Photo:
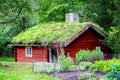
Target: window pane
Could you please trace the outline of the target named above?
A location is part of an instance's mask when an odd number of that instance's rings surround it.
[[[31,52],[31,48],[27,48],[27,52]]]
[[[26,57],[32,57],[32,47],[26,47]]]

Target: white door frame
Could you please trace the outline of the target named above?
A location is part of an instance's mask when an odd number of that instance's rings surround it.
[[[51,51],[52,47],[49,47],[49,61],[51,64],[53,60],[52,59],[52,55]],[[55,48],[56,50],[57,61],[58,63],[58,50],[59,49]]]
[[[51,48],[49,48],[49,62],[52,63],[51,51]]]

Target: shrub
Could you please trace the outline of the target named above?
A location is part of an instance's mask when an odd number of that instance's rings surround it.
[[[111,71],[106,74],[105,77],[110,80],[120,80],[120,75],[119,77],[120,73],[120,64],[114,64],[112,67]]]
[[[91,61],[95,62],[94,61],[102,60],[104,57],[103,56],[103,52],[101,50],[97,49],[96,49],[92,51],[91,52],[90,56],[91,54]]]
[[[86,56],[87,58],[90,53],[90,50],[81,50],[77,53],[76,58],[77,63],[81,62],[82,61],[87,61],[87,60]]]
[[[81,62],[82,61],[91,61],[92,62],[103,59],[103,53],[98,49],[96,49],[91,51],[89,50],[80,50],[76,55],[76,59],[77,63]]]
[[[96,61],[95,64],[91,65],[90,68],[90,69],[104,72],[108,72],[113,68],[111,67],[115,64],[120,64],[120,59],[113,59],[111,60],[106,60],[108,61],[103,60],[99,61]]]
[[[91,64],[92,66],[92,63],[90,62],[80,62],[79,64],[80,70],[84,70],[89,68]]]
[[[67,58],[63,53],[62,53],[59,58],[59,60],[60,66],[62,71],[71,71],[73,68],[74,63],[72,59],[70,59],[72,58],[68,56]]]

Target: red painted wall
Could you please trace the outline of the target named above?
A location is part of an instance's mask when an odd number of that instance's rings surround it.
[[[111,53],[111,50],[100,42],[100,39],[105,39],[103,37],[96,32],[91,28],[89,29],[84,33],[80,36],[78,38],[65,48],[65,54],[68,55],[68,53],[70,57],[71,56],[74,61],[75,59],[76,53],[80,50],[87,49],[92,50],[96,48],[96,46],[101,46],[101,49],[104,53],[104,57],[107,58],[111,58],[111,54],[108,53]]]
[[[92,28],[88,30],[80,36],[70,44],[64,49],[65,51],[65,55],[69,54],[70,58],[71,56],[72,58],[75,62],[75,57],[77,52],[80,50],[84,49],[88,49],[92,50],[96,48],[96,46],[101,46],[101,50],[103,51],[105,59],[106,58],[110,58],[112,57],[111,54],[112,51],[106,46],[101,43],[100,40],[101,39],[103,40],[104,38],[96,32],[92,29]],[[34,60],[37,62],[49,62],[49,56],[48,51],[49,53],[48,48],[40,47],[32,47],[32,58],[26,57],[25,54],[25,47],[19,47],[15,46],[14,49],[14,54],[16,63],[17,62],[32,62]],[[58,46],[58,52],[60,56],[60,49]]]
[[[14,47],[14,51],[15,59],[16,62],[32,62],[34,60],[36,62],[47,62],[48,60],[47,48],[41,47],[32,47],[32,57],[26,57],[25,54],[25,47],[16,47],[18,46]]]

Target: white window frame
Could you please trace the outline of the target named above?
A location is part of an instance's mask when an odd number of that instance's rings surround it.
[[[25,53],[26,57],[32,57],[32,47],[25,47]],[[30,49],[30,52],[28,52],[28,49]]]

